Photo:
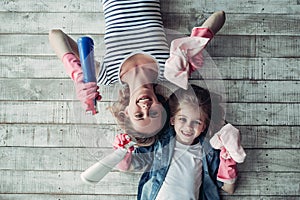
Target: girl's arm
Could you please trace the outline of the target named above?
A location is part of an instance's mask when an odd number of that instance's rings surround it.
[[[225,184],[221,187],[222,189],[223,190],[229,194],[233,194],[235,190],[235,184],[233,183],[234,184],[223,183]]]
[[[230,124],[226,124],[225,126],[210,139],[210,143],[213,148],[221,150],[219,158],[220,158],[220,162],[217,175],[217,179],[225,184],[222,187],[222,189],[230,194],[234,192],[235,188],[235,184],[237,177],[237,163],[243,163],[246,156],[246,154],[240,143],[240,139],[239,130],[234,127]]]

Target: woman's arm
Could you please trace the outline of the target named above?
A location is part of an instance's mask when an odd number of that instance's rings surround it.
[[[63,56],[67,53],[73,53],[79,58],[77,43],[70,37],[61,30],[59,29],[54,29],[49,32],[49,41],[52,48],[55,52],[59,59],[62,60]]]
[[[62,60],[63,56],[67,53],[74,53],[79,59],[78,47],[76,41],[74,40],[60,29],[52,29],[49,33],[49,41],[52,48],[55,52],[59,59]],[[100,63],[96,61],[95,62],[95,69],[96,75],[99,73],[100,69]]]

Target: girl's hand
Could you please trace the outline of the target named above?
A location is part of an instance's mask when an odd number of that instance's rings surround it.
[[[246,154],[243,148],[240,143],[240,135],[239,130],[235,128],[235,127],[228,123],[223,127],[222,127],[220,131],[216,133],[215,134],[210,140],[210,142],[211,146],[215,149],[219,149],[226,148],[227,156],[228,158],[232,158],[235,162],[240,163],[244,162],[244,160],[246,156]]]
[[[227,150],[223,147],[221,148],[220,157],[220,162],[218,171],[217,176],[217,180],[221,181],[221,182],[229,184],[233,184],[236,182],[237,176],[237,165],[235,161],[230,157]]]

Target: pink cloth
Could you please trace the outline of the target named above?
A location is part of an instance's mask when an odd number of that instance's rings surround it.
[[[232,158],[228,158],[226,154],[227,154],[227,150],[223,147],[222,149],[221,147],[220,158],[220,162],[217,175],[217,180],[218,180],[224,183],[231,184],[235,183],[237,178],[237,167],[236,163]]]
[[[114,149],[121,148],[128,148],[127,149],[128,151],[129,152],[135,151],[134,150],[134,146],[127,147],[126,145],[130,143],[131,141],[131,139],[129,135],[127,134],[119,134],[117,135],[116,135],[113,145]]]
[[[134,146],[129,146],[131,147],[127,148],[127,153],[124,158],[117,166],[120,170],[124,171],[128,170],[131,164],[132,157],[132,153],[134,150]],[[126,146],[130,141],[131,143],[131,139],[128,134],[120,134],[116,135],[113,145],[114,150],[115,149],[120,148],[126,148]]]
[[[67,53],[63,56],[62,61],[64,65],[65,69],[65,70],[68,76],[69,75],[74,82],[82,82],[83,78],[83,72],[81,66],[80,60],[73,54],[75,53]]]
[[[98,87],[96,82],[83,83],[83,72],[81,66],[80,60],[76,57],[74,53],[66,53],[63,57],[62,59],[67,75],[69,75],[74,82],[77,98],[81,101],[82,105],[83,108],[87,111],[91,111],[93,115],[97,113],[97,111],[94,104],[94,99],[99,100],[101,100],[101,96],[98,91]]]
[[[218,171],[217,176],[217,180],[221,181],[228,184],[234,184],[237,178],[237,167],[236,162],[240,163],[244,162],[244,160],[246,156],[245,152],[243,148],[240,144],[240,137],[239,130],[234,127],[230,124],[226,124],[226,125],[210,139],[210,144],[211,144],[213,148],[221,150],[220,155],[220,162]]]
[[[227,150],[228,156],[227,154],[227,158],[231,158],[235,161],[239,163],[243,163],[246,156],[246,154],[243,148],[240,144],[240,137],[239,130],[234,127],[230,124],[226,124],[225,126],[210,139],[210,143],[214,149],[220,149],[223,147]]]
[[[214,35],[211,30],[207,28],[195,27],[192,32],[190,37],[185,37],[173,40],[171,44],[170,51],[170,56],[167,60],[165,64],[165,70],[164,75],[166,79],[178,86],[184,89],[188,89],[188,79],[193,71],[203,66],[203,62],[202,51],[213,37]]]

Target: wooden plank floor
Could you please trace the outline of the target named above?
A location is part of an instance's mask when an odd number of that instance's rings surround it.
[[[104,98],[100,105],[103,115],[100,126],[94,121],[84,120],[79,122],[74,116],[74,111],[79,107],[76,102],[72,83],[66,75],[60,62],[50,48],[47,34],[51,28],[61,28],[75,38],[84,35],[91,35],[97,44],[102,44],[104,28],[102,9],[97,0],[86,1],[76,0],[54,0],[48,1],[26,0],[3,0],[0,4],[0,18],[2,22],[0,29],[0,180],[0,200],[55,200],[60,199],[68,200],[79,199],[128,200],[135,199],[139,177],[139,173],[121,173],[113,170],[99,185],[92,186],[83,184],[79,177],[80,173],[102,156],[110,152],[113,135],[118,129],[109,113],[105,109],[113,99],[109,88],[102,88]],[[222,194],[224,200],[291,200],[300,198],[300,161],[299,157],[300,141],[300,28],[300,2],[289,0],[271,0],[249,1],[225,0],[161,0],[164,23],[167,28],[188,34],[193,26],[200,23],[215,10],[223,10],[228,14],[225,26],[210,44],[207,49],[217,65],[223,80],[215,80],[224,84],[227,101],[227,119],[241,130],[242,142],[248,156],[244,164],[239,165],[240,176],[235,194],[231,195]],[[96,49],[98,59],[104,53],[100,47]],[[99,133],[105,136],[99,140]]]

